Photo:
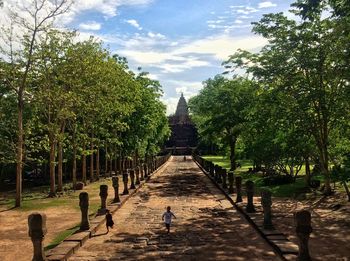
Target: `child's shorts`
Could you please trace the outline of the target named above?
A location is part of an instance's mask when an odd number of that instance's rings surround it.
[[[165,223],[166,228],[169,229],[170,229],[170,224]]]

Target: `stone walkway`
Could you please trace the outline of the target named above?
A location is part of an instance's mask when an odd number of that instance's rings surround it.
[[[165,170],[155,176],[120,209],[114,215],[115,227],[109,234],[105,234],[105,228],[101,229],[81,248],[68,260],[100,260],[233,260],[280,260],[274,253],[270,247],[231,205],[221,193],[201,171],[192,160],[183,161],[183,157],[174,157]],[[162,214],[169,204],[177,218],[173,221],[171,233],[167,235],[161,219]]]

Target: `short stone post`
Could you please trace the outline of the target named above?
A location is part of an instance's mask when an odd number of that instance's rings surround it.
[[[33,245],[33,256],[32,261],[42,261],[47,260],[44,250],[43,243],[44,238],[47,232],[46,223],[46,215],[44,214],[37,213],[33,213],[28,216],[29,237],[30,235]]]
[[[119,191],[119,178],[117,176],[113,176],[112,179],[112,185],[114,189],[114,196],[113,203],[118,203],[120,202]]]
[[[144,175],[145,171],[144,170],[144,164],[141,164],[140,169],[140,180],[143,181],[144,179]]]
[[[132,169],[130,169],[129,172],[131,182],[130,189],[134,189],[136,188],[135,185],[135,171]]]
[[[254,202],[253,204],[254,190],[254,182],[249,180],[245,183],[246,187],[247,201],[246,209],[247,213],[254,213],[255,211]]]
[[[81,219],[80,230],[89,230],[90,226],[88,215],[89,203],[89,196],[87,192],[81,192],[79,195],[79,204],[81,212]]]
[[[300,261],[310,261],[312,260],[310,256],[309,251],[308,243],[310,235],[312,231],[311,222],[311,216],[310,212],[306,210],[301,210],[303,211],[299,211],[294,214],[294,218],[296,226],[296,234],[297,234],[299,250],[297,260]]]
[[[122,194],[125,195],[129,194],[127,185],[128,183],[128,174],[126,170],[124,170],[123,174],[123,178],[124,190]]]
[[[223,189],[227,189],[227,170],[224,168],[223,168],[221,173],[222,175],[221,174],[222,178],[222,187]]]
[[[263,228],[266,229],[272,229],[274,228],[272,222],[271,208],[272,204],[271,195],[271,191],[266,189],[263,189],[261,192],[261,202],[263,209],[264,215]]]
[[[234,175],[233,171],[229,171],[228,174],[228,181],[229,185],[228,192],[231,194],[235,193],[234,192]]]
[[[108,194],[108,186],[106,185],[100,185],[100,191],[99,195],[101,199],[101,207],[98,211],[98,215],[104,215],[106,212],[106,202]]]
[[[241,189],[242,185],[242,178],[240,176],[236,176],[238,177],[235,177],[236,193],[237,193],[236,199],[236,203],[242,202],[243,201],[242,198],[242,193]]]
[[[219,165],[215,165],[214,168],[214,179],[217,183],[218,181],[219,178],[218,178],[220,170]]]
[[[215,172],[214,168],[214,165],[211,161],[210,163],[210,168],[209,172],[212,177],[214,176],[214,170]]]
[[[218,168],[217,183],[222,183],[222,179],[223,169],[220,165]]]
[[[135,169],[136,179],[135,184],[138,185],[140,184],[140,167],[136,167]]]

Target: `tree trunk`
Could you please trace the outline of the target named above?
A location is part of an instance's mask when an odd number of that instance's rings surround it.
[[[122,160],[120,155],[118,158],[118,171],[121,175],[122,171]]]
[[[344,187],[347,194],[348,200],[350,203],[350,192],[348,187],[346,181],[344,181],[342,182]]]
[[[63,150],[62,141],[59,141],[58,144],[58,176],[57,191],[61,192],[63,189]]]
[[[331,188],[331,184],[329,168],[328,163],[329,165],[329,160],[328,149],[326,145],[324,145],[318,149],[320,149],[320,163],[321,173],[323,173],[325,180],[324,179],[325,185],[324,194],[326,195],[330,195],[332,192]]]
[[[109,176],[111,177],[112,176],[113,166],[113,161],[111,157],[109,161],[110,165]]]
[[[305,180],[307,185],[310,186],[311,181],[311,177],[310,164],[309,157],[305,157]]]
[[[100,174],[100,151],[98,146],[97,145],[96,156],[96,179],[99,180]]]
[[[236,168],[236,162],[235,151],[236,143],[237,139],[236,136],[232,136],[231,138],[230,136],[230,144],[229,142],[230,150],[230,160],[231,170],[235,170]]]
[[[77,188],[76,187],[77,178],[76,174],[77,168],[77,150],[76,145],[74,145],[73,150],[73,160],[72,175],[73,189]]]
[[[49,196],[52,197],[56,196],[55,179],[55,148],[56,146],[54,138],[51,135],[50,140],[50,161],[49,159],[50,165],[50,191]]]
[[[106,142],[105,149],[105,172],[104,170],[105,176],[107,176],[108,170],[108,147]]]
[[[85,143],[83,146],[82,164],[82,180],[85,186],[86,185],[87,185],[86,167],[86,162],[85,147]]]
[[[93,154],[94,147],[93,143],[91,140],[90,151],[91,151],[90,158],[90,182],[93,182],[94,180],[94,152]]]
[[[18,134],[17,149],[17,153],[16,158],[17,156],[16,175],[16,198],[15,207],[20,207],[21,205],[22,189],[22,181],[23,159],[23,148],[24,144],[23,139],[23,106],[23,92],[20,90],[18,94]]]
[[[114,170],[116,174],[117,172],[117,157],[115,157],[114,161],[113,159],[114,165]]]

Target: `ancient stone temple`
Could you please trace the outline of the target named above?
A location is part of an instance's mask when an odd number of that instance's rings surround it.
[[[195,149],[197,145],[197,131],[194,124],[191,120],[189,115],[187,103],[182,93],[178,102],[176,111],[174,115],[169,116],[169,123],[172,133],[170,138],[166,144],[167,149],[172,151],[173,154],[187,154],[191,153],[192,149]]]

